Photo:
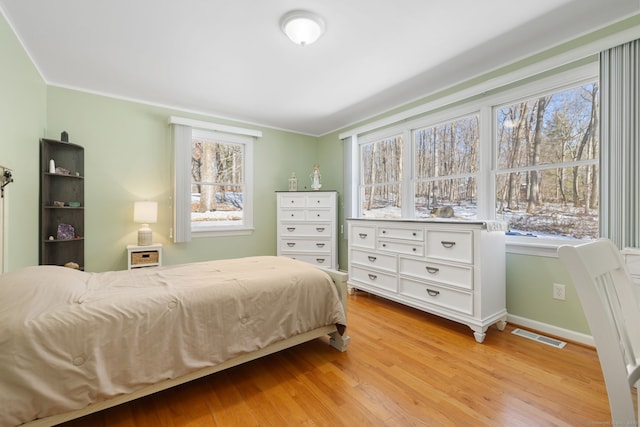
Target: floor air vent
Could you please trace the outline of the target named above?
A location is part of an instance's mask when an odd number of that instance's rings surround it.
[[[517,328],[512,331],[513,334],[536,341],[558,348],[564,348],[567,342],[565,342],[531,332]]]

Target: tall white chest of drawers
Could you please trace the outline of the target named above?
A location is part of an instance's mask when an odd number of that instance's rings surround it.
[[[349,219],[348,223],[349,229],[349,286],[470,326],[478,343],[484,341],[488,327],[495,323],[501,331],[506,325],[505,258],[505,230],[502,224],[478,221],[408,220],[387,220]]]
[[[320,267],[338,270],[337,233],[337,191],[308,191],[306,192],[277,192],[277,221],[278,225],[277,246],[277,254],[307,262]]]

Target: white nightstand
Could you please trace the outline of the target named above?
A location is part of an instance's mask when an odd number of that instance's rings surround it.
[[[152,244],[144,246],[134,245],[127,245],[127,249],[128,253],[127,257],[128,261],[128,269],[142,268],[147,267],[162,266],[162,244]]]

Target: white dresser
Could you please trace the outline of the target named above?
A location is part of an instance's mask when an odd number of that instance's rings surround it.
[[[277,192],[277,221],[278,225],[277,248],[277,254],[307,262],[320,267],[338,270],[337,233],[337,191],[308,191],[306,192]]]
[[[489,326],[495,323],[500,331],[506,327],[505,262],[505,225],[499,222],[427,220],[387,220],[349,219],[349,285],[409,306],[467,325],[473,330],[476,341],[483,342]]]

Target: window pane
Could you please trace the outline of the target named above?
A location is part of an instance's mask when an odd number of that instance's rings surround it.
[[[366,185],[388,183],[396,183],[402,181],[402,155],[403,145],[402,136],[398,136],[371,143],[361,145],[361,184]]]
[[[477,114],[447,123],[414,131],[416,180],[418,179],[474,173],[478,171],[479,118]]]
[[[597,126],[597,114],[599,105],[598,86],[596,82],[578,87],[507,106],[499,109],[497,115],[498,169],[507,169],[548,164],[556,164],[574,160],[597,159],[599,154]]]
[[[361,209],[362,217],[367,218],[401,218],[401,200],[400,185],[378,185],[376,186],[370,186],[366,187],[362,190],[360,199],[362,204]]]
[[[194,139],[192,146],[192,189],[191,220],[193,225],[199,228],[207,226],[211,227],[237,225],[243,225],[244,153],[244,145],[218,142],[208,140]]]
[[[206,226],[217,226],[240,225],[243,221],[243,194],[241,186],[220,186],[208,184],[201,184],[199,185],[194,185],[192,190],[191,221],[199,227]]]
[[[594,239],[598,237],[598,164],[591,164],[572,167],[547,169],[534,171],[497,174],[496,183],[497,195],[496,206],[497,218],[508,222],[513,232],[528,233],[557,237],[562,236],[584,239]],[[531,183],[538,182],[537,191]]]
[[[416,184],[415,198],[415,216],[418,218],[426,218],[430,217],[443,218],[449,218],[453,217],[467,219],[477,219],[477,185],[475,176],[466,178],[436,180],[425,182],[420,182]]]

